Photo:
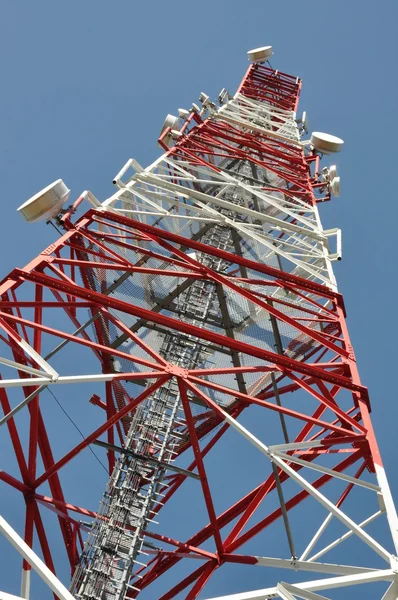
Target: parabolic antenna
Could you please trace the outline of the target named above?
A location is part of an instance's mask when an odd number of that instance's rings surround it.
[[[271,57],[273,53],[272,50],[272,46],[264,46],[266,47],[261,47],[251,50],[247,52],[248,56],[248,60],[254,63],[262,63],[266,61]]]
[[[327,133],[319,132],[313,132],[311,136],[310,142],[313,147],[320,152],[324,154],[329,154],[337,152],[340,152],[344,143],[342,139]]]
[[[328,170],[328,173],[329,181],[332,181],[336,176],[337,178],[337,169],[336,165],[331,165]]]
[[[340,195],[340,177],[334,177],[330,184],[330,190],[332,194],[336,197],[339,197]]]
[[[177,116],[170,114],[168,114],[165,120],[161,130],[160,135],[168,128],[179,130],[180,128],[178,125],[179,118]]]
[[[179,108],[178,111],[179,117],[184,119],[188,117],[190,113],[191,112],[187,110],[182,108]]]
[[[28,200],[17,209],[23,216],[26,221],[30,222],[46,220],[56,216],[60,211],[63,205],[68,199],[70,191],[61,178],[54,182],[39,192]]]

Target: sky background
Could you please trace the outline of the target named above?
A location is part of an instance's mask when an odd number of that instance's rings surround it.
[[[397,438],[397,400],[396,239],[397,205],[394,177],[397,171],[397,79],[396,75],[398,2],[394,1],[259,1],[146,2],[90,0],[61,2],[40,0],[34,2],[2,0],[0,7],[0,51],[2,56],[0,107],[0,194],[2,206],[0,229],[1,276],[25,264],[54,239],[55,232],[43,223],[26,225],[15,210],[25,200],[57,178],[63,178],[75,199],[85,189],[90,189],[101,201],[113,193],[112,178],[130,156],[146,166],[160,154],[156,141],[166,114],[196,102],[202,90],[214,98],[223,87],[234,93],[247,67],[246,50],[271,43],[275,49],[271,66],[304,79],[300,110],[307,110],[310,129],[336,134],[345,140],[344,151],[336,158],[341,178],[341,197],[320,208],[324,227],[341,227],[343,231],[343,260],[334,266],[340,291],[344,294],[350,331],[364,384],[370,387],[375,428],[394,495],[398,499]],[[261,587],[261,570],[252,578],[235,590]],[[224,593],[221,579],[208,591],[214,595]],[[6,575],[1,589],[15,592],[15,586]],[[362,594],[354,597],[373,598]]]

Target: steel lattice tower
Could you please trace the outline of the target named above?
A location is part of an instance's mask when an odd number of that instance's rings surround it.
[[[0,529],[24,557],[21,596],[29,599],[31,565],[61,600],[122,600],[139,597],[164,600],[206,597],[205,587],[212,574],[241,568],[244,579],[229,600],[342,598],[355,595],[354,584],[384,584],[372,597],[397,600],[397,517],[372,427],[368,391],[361,383],[347,328],[344,304],[333,274],[332,262],[341,258],[339,229],[323,230],[317,204],[330,200],[338,185],[334,168],[321,168],[322,150],[330,149],[327,137],[312,143],[301,139],[306,125],[297,116],[301,79],[273,69],[256,55],[233,98],[223,89],[217,106],[202,92],[201,105],[167,118],[159,140],[165,153],[146,169],[131,158],[115,178],[116,194],[101,203],[88,191],[53,219],[61,236],[23,269],[14,269],[0,284],[1,435],[16,456],[0,474],[2,482],[23,494],[25,503],[24,540],[1,518]],[[47,426],[48,389],[56,393],[59,385],[69,385],[72,400],[91,404],[101,423],[79,443],[60,453],[56,442],[64,433]],[[63,484],[63,468],[73,460],[77,486],[85,486],[85,473],[78,467],[83,452],[93,445],[107,450],[109,478],[100,507],[76,505],[73,486]],[[72,575],[70,592],[57,580],[49,534],[58,531]],[[275,569],[274,587],[250,592],[250,567],[263,566],[265,583]],[[187,510],[200,503],[176,528],[166,510]],[[255,484],[242,490],[239,474],[243,466]],[[29,551],[36,535],[43,560]],[[73,353],[76,371],[71,375],[67,360]],[[84,201],[91,206],[81,217],[77,213]],[[256,462],[246,451],[256,449]],[[242,462],[234,464],[241,447]],[[227,486],[228,473],[236,476]]]

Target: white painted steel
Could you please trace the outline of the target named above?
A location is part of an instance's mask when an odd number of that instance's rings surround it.
[[[131,373],[124,373],[119,373],[87,375],[60,376],[56,381],[49,378],[39,378],[4,380],[0,380],[0,388],[23,387],[32,387],[41,386],[22,401],[0,419],[0,427],[13,417],[42,391],[49,385],[90,383],[111,381],[116,379],[119,380],[128,379],[132,380]],[[149,375],[141,375],[139,373],[132,379],[146,379]]]
[[[113,180],[114,185],[115,184],[119,181],[121,180],[121,179],[127,171],[132,165],[132,159],[129,159],[122,168],[117,174]]]
[[[275,454],[270,451],[268,447],[236,420],[220,407],[226,421],[255,447],[268,457],[272,462],[288,474],[291,479],[295,481],[325,508],[344,524],[358,536],[364,542],[385,560],[390,563],[392,555],[341,510],[309,483],[298,473]]]
[[[301,590],[317,592],[317,591],[347,587],[353,585],[359,585],[369,583],[396,581],[397,573],[392,569],[374,571],[364,574],[337,577],[333,578],[329,578],[302,583],[295,583],[294,585]],[[208,598],[205,600],[268,600],[275,597],[277,590],[276,586],[252,591],[218,597]]]
[[[279,451],[273,451],[273,454],[286,461],[288,461],[316,471],[331,475],[337,478],[354,484],[368,489],[373,491],[380,492],[380,486],[359,479],[348,475],[344,473],[340,473],[334,470],[321,465],[316,464],[299,458],[295,456],[287,455]]]
[[[333,517],[332,513],[329,513],[307,546],[302,554],[298,559],[302,561],[306,561],[309,554],[319,539],[326,529]],[[363,526],[363,524],[360,525]]]
[[[0,364],[19,370],[35,375],[42,376],[43,372],[40,370],[5,358],[0,357]]]
[[[154,205],[153,200],[146,194],[137,190],[137,184],[152,186],[156,185],[162,192],[162,202],[166,202],[173,206],[179,205],[175,194],[193,201],[198,206],[204,216],[210,214],[214,215],[216,211],[212,210],[209,204],[215,205],[227,210],[233,208],[235,212],[270,225],[279,231],[291,232],[291,236],[281,245],[269,240],[267,235],[263,234],[259,237],[244,223],[232,220],[228,221],[229,225],[237,229],[247,237],[257,241],[266,248],[267,252],[279,255],[330,287],[336,289],[335,279],[331,269],[327,238],[320,225],[317,207],[310,207],[302,202],[303,209],[308,213],[309,217],[303,215],[293,204],[289,208],[286,200],[282,206],[280,201],[268,193],[263,192],[260,187],[253,187],[226,173],[218,173],[210,183],[230,186],[237,190],[241,189],[243,194],[254,195],[261,201],[273,207],[280,213],[294,219],[298,225],[290,223],[242,206],[236,206],[216,195],[212,196],[170,181],[171,176],[152,173],[146,171],[133,175],[126,186],[125,190],[144,201],[149,205]],[[113,203],[119,199],[120,193],[117,198],[113,197],[103,204]],[[166,210],[164,214],[173,219],[173,215]],[[314,265],[314,261],[321,261],[322,265]],[[196,170],[200,172],[202,168],[195,166]],[[201,179],[197,182],[203,184],[205,180]],[[302,258],[296,253],[301,250]],[[301,204],[299,200],[295,198],[296,203]],[[168,196],[163,193],[170,192]],[[182,208],[187,207],[181,203]]]
[[[397,600],[398,598],[398,583],[394,581],[383,596],[382,600]]]
[[[283,600],[296,600],[296,599],[285,587],[285,586],[280,583],[278,583],[276,587],[278,597],[282,599]]]
[[[340,575],[357,574],[362,572],[365,573],[376,569],[370,569],[365,567],[361,567],[328,563],[318,563],[293,559],[285,559],[269,557],[262,557],[256,556],[257,561],[257,566],[261,566],[294,570],[299,570],[329,574]]]
[[[40,377],[27,379],[16,379],[0,380],[0,388],[15,387],[33,387],[39,385],[51,385],[70,384],[87,383],[111,381],[116,379],[120,380],[127,379],[144,379],[148,378],[148,374],[143,374],[142,376],[138,373],[133,375],[128,372],[124,373],[118,372],[117,373],[101,374],[103,373],[95,374],[82,375],[60,376],[56,381],[49,378]]]
[[[74,600],[72,595],[36,554],[7,522],[1,515],[0,517],[0,531],[4,536],[17,551],[31,566],[41,578],[60,600]]]
[[[133,158],[129,159],[115,177],[116,193],[102,203],[88,190],[82,194],[98,211],[107,210],[128,214],[145,221],[146,216],[167,218],[172,230],[178,233],[191,222],[216,223],[228,226],[262,250],[257,253],[265,263],[271,256],[286,259],[294,267],[292,272],[322,283],[337,292],[331,261],[341,258],[341,229],[323,230],[317,206],[309,206],[297,197],[291,200],[280,191],[283,178],[275,179],[266,193],[260,185],[248,184],[231,171],[216,170],[170,157],[166,153],[145,169]],[[384,470],[376,465],[377,486],[293,456],[284,455],[283,451],[302,450],[323,445],[316,441],[275,445],[268,447],[224,411],[225,420],[325,508],[329,513],[298,560],[268,557],[256,557],[260,566],[319,572],[338,575],[332,578],[292,585],[283,583],[274,588],[226,596],[214,600],[262,600],[273,597],[315,600],[322,599],[315,591],[378,581],[396,581],[395,558],[362,528],[384,513],[379,511],[358,525],[286,463],[295,463],[378,492],[383,499],[395,545],[398,552],[398,521]],[[222,106],[218,109],[204,96],[203,110],[194,103],[191,111],[179,109],[180,118],[168,114],[162,130],[169,128],[175,132],[165,142],[171,146],[174,137],[181,135],[179,126],[193,110],[199,114],[209,114],[213,119],[230,123],[244,131],[256,132],[287,142],[296,148],[309,143],[300,141],[295,112],[268,106],[238,93],[231,99],[225,89]],[[21,369],[34,376],[29,379],[12,379],[0,381],[0,387],[42,386],[0,420],[1,426],[48,385],[102,382],[123,379],[123,373],[61,376],[22,339],[19,345],[45,372],[27,366]],[[354,534],[395,568],[381,571],[363,567],[314,562],[321,556]],[[346,533],[307,559],[334,516],[349,528]],[[325,154],[340,151],[344,142],[340,138],[319,132],[313,132],[310,143],[316,150]],[[58,180],[17,209],[36,220],[34,213],[40,193],[46,199],[48,189],[63,180]],[[336,196],[339,191],[339,180],[334,164],[324,177],[325,184]],[[273,53],[270,46],[249,51],[249,61],[262,62]],[[382,600],[398,600],[398,584],[394,582]],[[236,193],[246,201],[241,204],[230,202],[226,197],[228,193]],[[252,208],[248,199],[253,197],[266,208],[263,212]],[[268,232],[278,232],[286,234],[283,244],[270,237]],[[197,190],[204,183],[216,190],[214,196]],[[329,239],[336,236],[336,253],[330,253]],[[24,575],[22,596],[27,597],[28,575]],[[20,368],[16,362],[0,359],[2,363],[12,368]],[[70,600],[73,596],[61,596],[57,591],[58,598]],[[176,214],[179,209],[188,210],[189,214]],[[179,174],[178,184],[170,169]],[[237,219],[230,217],[228,210],[237,215]],[[17,600],[11,596],[3,600]]]
[[[324,596],[319,595],[309,591],[305,591],[301,590],[296,586],[289,584],[285,582],[281,582],[281,583],[277,585],[277,589],[282,598],[285,597],[290,599],[296,600],[296,598],[300,598],[304,600],[330,600]]]
[[[384,467],[377,464],[375,464],[376,475],[382,494],[383,501],[386,509],[386,513],[390,529],[394,544],[396,556],[398,553],[398,519],[389,484],[386,475]]]
[[[321,550],[307,559],[308,562],[314,561],[316,560],[341,543],[353,535],[353,531],[350,530],[343,535],[332,542],[325,547]],[[358,525],[362,528],[366,526],[375,520],[384,513],[382,511],[378,511],[363,521]],[[333,515],[329,515],[330,517]]]
[[[179,161],[164,155],[151,165],[128,178],[123,188],[103,203],[103,207],[118,210],[122,201],[121,210],[127,210],[130,202],[137,211],[136,200],[165,213],[171,224],[175,214],[169,211],[173,207],[186,209],[186,198],[194,203],[189,209],[196,212],[195,219],[206,219],[209,215],[209,204],[247,215],[250,220],[242,223],[244,235],[253,240],[250,222],[256,218],[264,224],[268,222],[275,230],[290,231],[292,235],[281,245],[275,242],[271,251],[265,235],[256,241],[264,246],[264,261],[272,254],[285,258],[308,276],[319,280],[333,289],[337,288],[330,261],[337,258],[329,255],[328,243],[319,218],[317,206],[312,207],[296,198],[290,206],[286,198],[282,203],[277,194],[262,191],[261,186],[248,185],[229,172],[219,172],[207,169],[203,166],[190,165],[189,161]],[[277,135],[293,144],[300,139],[294,112],[268,108],[263,104],[237,94],[235,98],[211,114],[212,118],[226,119],[229,110],[250,128],[254,119],[259,117],[258,112],[262,110],[262,124],[261,131],[270,134],[268,128],[276,119],[280,119],[281,126]],[[222,186],[230,186],[237,190],[241,190],[243,195],[255,195],[259,202],[272,206],[281,216],[277,218],[242,206],[234,205],[220,197]],[[210,196],[194,189],[177,184],[169,171],[170,165],[180,173],[179,181],[197,182],[198,186],[207,183],[220,187],[220,193]],[[295,218],[295,223],[286,223],[285,217]],[[198,173],[199,179],[191,174]],[[303,211],[297,210],[301,204]]]
[[[30,587],[31,573],[31,569],[24,569],[23,567],[22,571],[21,584],[21,597],[25,599],[25,600],[29,600],[30,596]]]
[[[57,371],[51,367],[51,365],[38,353],[23,339],[14,335],[15,342],[21,347],[21,349],[25,352],[35,361],[52,380],[56,380],[59,375]],[[5,327],[7,332],[8,328],[9,327]]]
[[[164,211],[170,221],[185,220],[180,214],[174,217],[171,211],[172,207],[183,207],[186,200],[192,202],[190,220],[221,222],[236,229],[242,236],[255,241],[269,250],[266,237],[257,225],[250,221],[262,222],[264,227],[277,229],[291,236],[283,248],[273,247],[273,253],[290,261],[309,278],[314,278],[337,291],[337,286],[332,267],[331,261],[341,259],[342,253],[341,229],[323,230],[317,206],[297,214],[293,206],[282,204],[275,194],[265,193],[259,186],[249,185],[235,178],[231,173],[211,172],[205,168],[191,165],[188,160],[181,162],[164,155],[151,165],[127,180],[125,189],[130,195],[132,206],[136,198],[150,207],[156,208],[159,216]],[[227,101],[217,110],[211,109],[211,117],[228,122],[245,130],[256,131],[301,146],[300,136],[293,112],[273,108],[237,93],[234,98]],[[314,559],[305,560],[334,516],[344,523],[349,529],[337,544],[355,534],[387,561],[391,559],[391,554],[362,529],[377,516],[372,515],[358,526],[298,474],[295,480],[329,511],[325,520],[302,554],[303,560],[298,561],[300,570],[308,570]],[[232,205],[221,196],[226,189],[233,189],[256,196],[259,201],[269,203],[278,213],[278,217],[258,212],[247,206],[233,206],[235,213],[246,216],[244,223],[221,216],[216,208],[228,210]],[[307,443],[278,445],[263,452],[294,479],[296,474],[277,455],[279,451],[297,450],[318,446],[316,440]],[[341,150],[344,141],[331,135],[315,132],[312,137],[313,146],[324,154]],[[378,475],[378,486],[321,467],[317,470],[357,485],[381,492],[384,498],[383,486],[386,480]],[[365,570],[363,577],[360,572],[355,580],[330,580],[330,586],[352,585],[367,581],[392,577],[390,571],[375,575]],[[220,191],[211,196],[180,184],[184,181],[199,185],[206,182],[214,187],[218,186]],[[117,210],[121,195],[117,193],[103,203],[103,207],[111,207]],[[395,513],[392,500],[388,504],[391,510],[390,523],[397,532]],[[307,252],[307,258],[293,256],[293,249],[298,243],[302,248],[302,257]],[[181,174],[178,185],[168,171],[171,167]],[[337,177],[336,166],[331,166],[328,175],[330,183]],[[329,241],[331,237],[336,237],[336,252],[330,252]],[[270,131],[278,119],[280,123],[279,131]],[[262,565],[266,561],[285,561],[281,559],[262,558]],[[285,222],[288,217],[295,219],[295,224]],[[335,194],[338,182],[331,188]],[[197,172],[201,179],[191,174]],[[324,589],[328,588],[329,584],[326,580]],[[300,459],[293,458],[299,464]],[[322,264],[318,258],[322,256]],[[318,261],[314,267],[314,260]],[[292,249],[290,254],[289,243]]]

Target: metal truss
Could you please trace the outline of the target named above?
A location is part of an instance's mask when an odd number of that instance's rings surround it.
[[[74,598],[108,600],[131,598],[198,598],[216,571],[254,566],[291,572],[291,583],[278,582],[274,587],[222,597],[226,600],[281,598],[285,600],[333,598],[333,589],[384,582],[384,600],[397,600],[397,517],[371,423],[368,392],[360,380],[346,324],[345,304],[337,289],[331,263],[341,257],[341,231],[322,229],[317,204],[331,199],[328,185],[320,175],[320,157],[301,141],[296,119],[301,80],[261,65],[250,66],[236,95],[218,108],[208,100],[181,121],[179,130],[164,129],[159,141],[166,152],[147,169],[131,158],[115,177],[116,194],[101,203],[87,191],[58,220],[60,237],[23,269],[14,269],[0,284],[1,435],[14,459],[3,463],[0,480],[23,496],[26,509],[24,539],[11,535],[20,549],[33,548],[35,531],[44,563],[33,554],[23,554],[22,597],[28,598],[31,565],[43,575],[65,565],[52,550],[48,533],[57,528],[73,578],[71,590]],[[84,429],[92,432],[73,445],[61,426],[54,428],[48,391],[55,394],[68,384],[66,410],[91,402],[93,416]],[[86,480],[85,450],[106,451],[109,480],[100,506],[80,506],[76,499]],[[242,465],[230,464],[225,443],[248,453],[254,485],[243,490]],[[174,505],[187,512],[177,525],[161,515]],[[79,218],[75,213],[85,199],[92,207]],[[64,475],[70,464],[75,466],[73,486]],[[191,498],[201,502],[201,509],[190,514]],[[61,589],[50,587],[59,598],[71,597]],[[270,555],[258,555],[259,543]]]

